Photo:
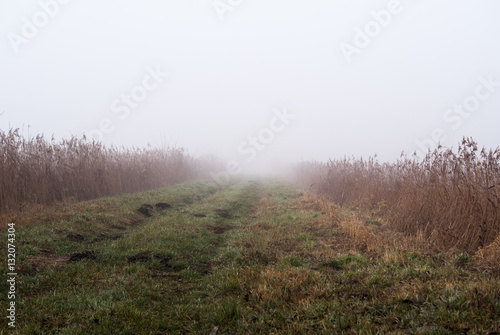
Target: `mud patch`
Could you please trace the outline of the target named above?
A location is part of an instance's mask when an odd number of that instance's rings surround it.
[[[52,254],[46,253],[48,254],[33,256],[28,258],[23,262],[28,265],[33,269],[36,270],[38,269],[43,270],[50,267],[63,266],[67,263],[69,259],[69,255],[58,255]]]
[[[101,233],[99,237],[99,240],[117,240],[121,238],[123,236],[121,235],[112,235],[105,233]]]
[[[195,217],[202,218],[207,217],[207,215],[199,213],[194,213],[193,216]]]
[[[215,208],[214,213],[223,218],[229,218],[230,216],[229,212],[226,210],[220,209],[216,209]]]
[[[66,236],[67,240],[74,242],[82,242],[86,239],[85,238],[83,235],[79,234],[69,234]]]
[[[198,266],[196,269],[196,273],[197,271],[200,275],[205,276],[209,275],[211,272],[211,266],[207,264],[207,265]]]
[[[170,257],[160,254],[147,254],[141,253],[143,254],[139,254],[132,256],[128,257],[128,262],[132,263],[141,262],[146,262],[154,260],[158,260],[161,264],[167,265],[171,259]]]
[[[168,209],[172,207],[169,203],[160,202],[160,203],[155,204],[155,208],[158,210],[162,211]]]
[[[214,227],[208,227],[206,228],[207,230],[212,232],[216,234],[223,234],[227,232],[236,228],[229,226],[216,226]]]
[[[152,205],[147,204],[143,204],[136,210],[140,213],[147,217],[150,217],[154,215],[154,209]]]
[[[183,267],[170,263],[172,258],[168,256],[160,254],[142,253],[136,255],[128,257],[128,263],[135,263],[139,262],[144,263],[156,260],[160,263],[162,270],[166,270],[169,272],[177,272],[182,271]]]
[[[97,253],[94,251],[86,251],[84,252],[71,254],[68,261],[66,262],[69,263],[76,262],[84,260],[96,260],[97,258]]]

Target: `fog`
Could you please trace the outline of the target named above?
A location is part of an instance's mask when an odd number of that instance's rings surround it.
[[[38,1],[0,2],[0,129],[20,128],[26,136],[42,133],[59,138],[84,134],[112,146],[183,146],[194,155],[216,155],[226,161],[237,162],[246,171],[271,171],[288,163],[303,160],[322,160],[349,155],[368,157],[375,154],[383,161],[394,161],[404,151],[409,154],[435,147],[438,142],[447,147],[456,146],[463,136],[471,136],[482,146],[495,149],[500,143],[500,46],[498,42],[500,3],[493,1],[357,1],[239,0],[95,1],[42,0]]]

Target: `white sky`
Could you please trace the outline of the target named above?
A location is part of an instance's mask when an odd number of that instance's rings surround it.
[[[371,38],[371,43],[352,56],[350,64],[341,50],[341,43],[354,44],[357,29],[378,28],[372,11],[388,10],[392,1],[314,0],[256,0],[250,1],[220,0],[218,4],[232,4],[232,10],[219,15],[212,0],[123,0],[119,1],[71,0],[25,1],[0,1],[0,114],[0,129],[20,128],[31,135],[42,132],[49,136],[64,137],[98,128],[104,118],[114,130],[103,136],[104,143],[129,146],[160,145],[182,146],[195,154],[214,154],[259,166],[304,159],[324,160],[345,155],[368,156],[377,153],[381,160],[394,160],[403,150],[409,154],[418,149],[416,142],[430,138],[434,128],[442,128],[445,146],[456,146],[462,136],[471,136],[482,146],[494,148],[500,145],[500,87],[479,88],[482,101],[474,97],[481,78],[500,82],[500,2],[491,0],[473,1],[400,0],[398,13],[391,14],[390,22]],[[251,145],[243,141],[270,126],[275,110],[285,108],[295,118],[268,143],[262,144],[255,159],[250,159]],[[141,86],[145,77],[150,86],[155,83],[148,76],[148,66],[170,74],[126,115],[127,106],[118,99]],[[464,102],[472,104],[469,118],[447,109]],[[44,14],[41,4],[53,11],[53,17]],[[120,113],[112,112],[115,101],[122,108]],[[34,33],[27,26],[34,23],[40,26]],[[18,40],[18,53],[13,46],[14,35]],[[238,146],[247,149],[247,154],[238,153]]]

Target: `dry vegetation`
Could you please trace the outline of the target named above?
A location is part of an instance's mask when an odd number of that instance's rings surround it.
[[[297,170],[300,183],[315,193],[342,206],[370,210],[371,220],[383,220],[391,227],[411,236],[430,241],[437,249],[458,252],[466,252],[484,260],[498,264],[500,244],[500,149],[492,150],[478,149],[477,144],[470,139],[464,138],[456,151],[440,148],[428,153],[423,160],[403,155],[397,162],[381,164],[373,158],[367,160],[350,158],[339,160],[332,160],[327,163],[302,163]]]
[[[0,214],[20,210],[33,204],[48,205],[70,199],[81,200],[158,188],[201,177],[204,163],[187,155],[184,150],[175,148],[158,149],[154,148],[140,149],[121,149],[114,147],[106,147],[98,142],[76,137],[58,142],[53,139],[49,141],[41,135],[28,139],[19,134],[19,129],[6,132],[0,131]]]

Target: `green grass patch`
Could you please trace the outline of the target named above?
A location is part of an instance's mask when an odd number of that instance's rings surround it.
[[[453,257],[410,250],[377,252],[358,249],[348,235],[293,186],[278,181],[238,182],[219,187],[210,181],[178,185],[167,189],[95,200],[40,214],[32,222],[20,223],[17,238],[20,272],[18,279],[19,286],[17,334],[206,334],[218,325],[220,334],[333,334],[337,333],[382,334],[454,334],[459,333],[480,334],[493,333],[500,329],[500,285],[498,277],[474,269],[471,258],[464,254]],[[168,202],[172,207],[147,218],[135,212],[142,203]],[[67,263],[70,254],[93,251],[95,257]],[[3,270],[1,289],[6,290],[6,278]],[[7,329],[6,320],[2,319],[1,329]],[[6,307],[6,297],[2,296],[0,302]]]

